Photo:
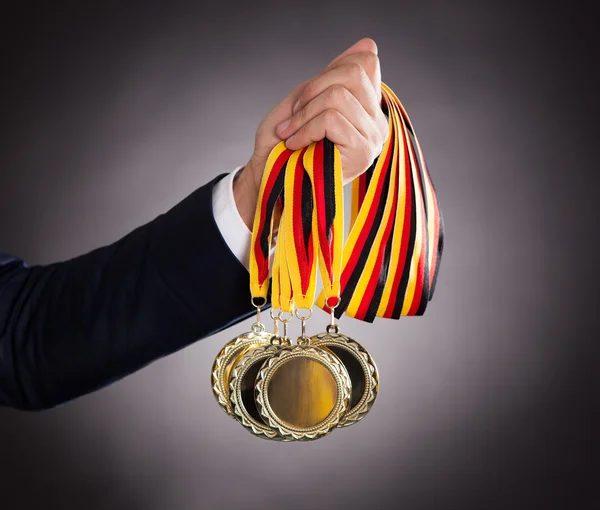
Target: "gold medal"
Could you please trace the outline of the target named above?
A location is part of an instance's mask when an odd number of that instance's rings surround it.
[[[310,345],[308,337],[300,337],[298,345],[283,348],[266,359],[256,378],[256,402],[261,418],[284,437],[295,440],[314,440],[328,434],[343,418],[348,409],[351,392],[351,379],[344,365],[331,351]]]
[[[239,361],[233,369],[231,376],[230,389],[230,398],[235,418],[254,435],[267,439],[280,440],[286,440],[277,429],[266,424],[260,416],[255,399],[255,383],[256,377],[266,359],[270,358],[286,347],[281,345],[271,344],[257,347],[248,351]]]
[[[305,322],[311,317],[316,287],[316,262],[319,251],[314,231],[317,219],[310,176],[304,169],[304,149],[291,155],[286,168],[284,186],[284,208],[280,224],[277,249],[281,245],[279,271],[286,276],[273,281],[281,289],[289,281],[291,285],[291,296],[296,307],[295,313],[302,326],[302,332],[296,346],[284,348],[266,360],[256,379],[256,401],[261,418],[284,437],[296,440],[313,440],[328,434],[340,421],[347,411],[350,399],[351,381],[346,368],[331,351],[312,346],[305,332]],[[306,314],[300,316],[299,310],[307,310]]]
[[[243,356],[250,350],[263,345],[269,345],[274,335],[266,330],[263,324],[257,322],[252,325],[251,331],[241,335],[226,344],[215,358],[212,369],[212,387],[215,398],[224,411],[234,418],[234,413],[232,405],[230,401],[230,388],[229,384],[232,370]]]

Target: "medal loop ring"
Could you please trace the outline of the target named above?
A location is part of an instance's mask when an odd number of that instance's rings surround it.
[[[312,315],[312,308],[299,308],[295,310],[295,314],[298,319],[302,321],[305,321],[309,319]],[[300,315],[299,312],[301,310],[306,310],[309,312],[308,313],[304,315]]]
[[[257,335],[262,333],[266,331],[266,329],[265,325],[261,322],[257,320],[257,321],[252,324],[251,329],[253,333]]]
[[[251,301],[252,305],[257,309],[256,323],[261,324],[260,315],[261,308],[266,305],[267,301],[266,298],[260,297],[257,298],[254,296],[251,297]],[[263,301],[260,305],[255,302],[256,299],[260,299]]]
[[[252,304],[255,308],[259,309],[265,306],[267,302],[266,298],[262,297],[258,297],[253,296],[252,298],[251,296],[251,302]],[[258,299],[262,300],[262,303],[261,304],[257,304],[254,300]]]
[[[331,306],[328,303],[329,297],[326,301],[327,305],[330,309],[330,323],[326,328],[327,333],[335,333],[335,334],[339,333],[339,327],[335,324],[335,320],[334,311],[340,304],[341,300],[340,296],[337,296],[337,301],[335,305]]]
[[[303,333],[299,338],[298,336],[297,343],[299,345],[309,345],[310,343],[310,337]]]
[[[278,314],[278,320],[285,324],[289,322],[293,318],[293,314],[292,312],[288,312],[281,310]],[[283,317],[283,313],[284,315],[285,313],[289,313],[289,317]]]
[[[286,340],[287,338],[287,330],[288,322],[292,320],[293,316],[293,312],[286,312],[282,310],[279,311],[278,317],[279,321],[281,321],[283,325],[283,336]],[[285,313],[289,313],[289,317],[282,317],[283,313],[284,315]]]
[[[339,328],[337,324],[333,323],[327,325],[326,330],[327,333],[331,333],[338,334],[339,332]]]
[[[295,310],[295,314],[297,318],[301,321],[301,335],[296,342],[300,345],[309,345],[309,338],[306,334],[306,330],[305,325],[306,321],[312,316],[312,308],[300,308]],[[304,314],[299,313],[300,310],[307,310],[308,313]]]

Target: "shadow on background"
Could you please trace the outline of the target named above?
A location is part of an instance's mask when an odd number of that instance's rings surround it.
[[[365,422],[311,445],[275,445],[250,438],[216,408],[207,382],[212,357],[237,328],[201,342],[105,390],[42,415],[0,410],[0,509],[187,509],[356,508],[440,510],[563,508],[600,508],[594,480],[598,476],[596,411],[600,397],[595,377],[599,333],[596,288],[598,87],[595,18],[581,6],[504,2],[385,2],[246,3],[156,2],[139,9],[125,2],[14,2],[0,17],[0,251],[18,254],[33,264],[65,259],[112,241],[159,214],[214,176],[249,160],[256,126],[271,107],[299,82],[316,73],[340,51],[365,35],[379,43],[383,80],[395,90],[411,115],[429,164],[446,220],[447,241],[435,298],[423,319],[362,325],[347,320],[349,334],[364,342],[378,362],[383,384],[376,406]]]
[[[156,496],[151,490],[141,490],[128,479],[122,477],[118,456],[109,434],[92,433],[79,427],[67,430],[55,411],[36,415],[11,412],[1,410],[0,418],[0,491],[3,508],[10,509],[48,508],[65,509],[85,508],[90,510],[114,508],[149,509],[157,503]],[[159,486],[162,477],[158,473],[153,486]],[[152,483],[147,479],[149,488]]]

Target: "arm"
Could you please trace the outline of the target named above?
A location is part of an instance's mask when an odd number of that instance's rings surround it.
[[[151,362],[249,317],[254,311],[250,299],[247,270],[228,248],[215,223],[212,211],[212,189],[220,176],[193,193],[166,213],[110,245],[64,262],[28,268],[15,260],[0,267],[0,375],[0,404],[23,409],[46,409],[102,387],[139,369]]]
[[[118,242],[65,262],[28,268],[16,260],[0,266],[0,404],[25,409],[46,409],[92,391],[127,375],[153,361],[241,321],[255,313],[250,301],[248,272],[240,260],[245,261],[262,172],[270,150],[283,138],[293,151],[325,137],[340,147],[345,182],[349,182],[368,168],[381,149],[388,133],[387,122],[381,110],[380,72],[375,42],[364,38],[333,60],[323,72],[298,86],[265,117],[256,133],[254,153],[233,185],[232,197],[247,231],[238,223],[246,242],[234,248],[236,233],[225,233],[226,220],[217,225],[212,213],[212,191],[218,177],[192,194],[165,214],[132,232]]]

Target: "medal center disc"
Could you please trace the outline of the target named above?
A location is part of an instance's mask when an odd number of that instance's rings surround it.
[[[316,360],[302,357],[288,360],[279,367],[273,374],[269,383],[268,390],[269,403],[275,415],[292,426],[300,428],[307,428],[315,426],[324,421],[334,408],[336,404],[338,396],[337,384],[329,369]]]

